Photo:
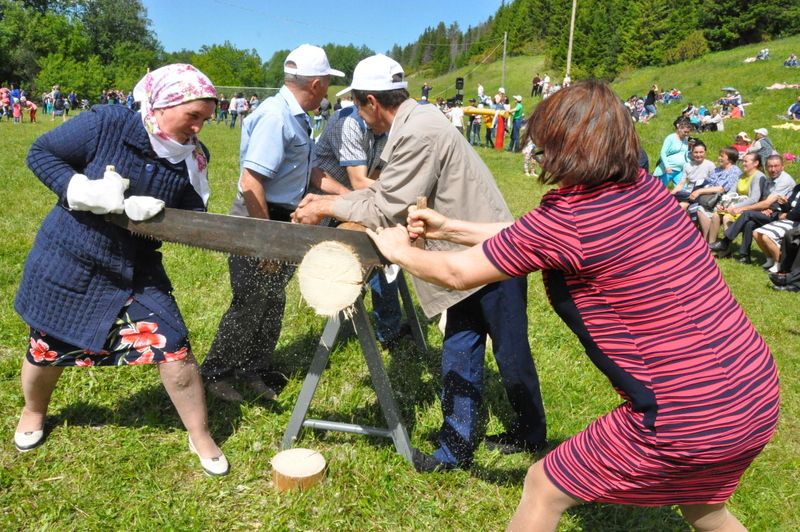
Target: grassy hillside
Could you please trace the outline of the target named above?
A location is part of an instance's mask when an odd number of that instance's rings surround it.
[[[384,439],[304,430],[298,444],[319,450],[329,460],[328,480],[310,491],[278,494],[272,489],[269,460],[277,452],[323,323],[302,301],[293,281],[276,359],[291,379],[274,404],[252,400],[237,406],[210,400],[210,425],[233,467],[225,479],[207,479],[186,447],[185,434],[153,367],[68,369],[64,374],[51,404],[48,441],[41,449],[20,456],[10,443],[22,403],[18,374],[26,343],[26,328],[11,308],[23,263],[39,225],[56,200],[25,167],[24,157],[32,140],[55,125],[46,118],[37,125],[0,122],[0,166],[6,210],[0,224],[4,238],[0,253],[0,509],[0,530],[198,529],[327,530],[502,530],[517,504],[529,455],[503,456],[480,447],[472,470],[418,476]],[[747,472],[730,508],[753,531],[800,530],[800,420],[800,359],[797,355],[799,295],[770,291],[760,267],[720,260],[720,266],[735,295],[774,353],[782,378],[782,414],[778,434]],[[546,301],[539,274],[529,276],[529,334],[541,380],[548,419],[550,445],[554,446],[621,402]],[[784,69],[780,64],[791,49],[800,50],[800,38],[772,43],[773,61],[749,66],[739,61],[758,47],[711,55],[702,62],[628,73],[614,85],[622,96],[645,90],[652,82],[680,87],[691,101],[707,103],[721,94],[720,87],[733,83],[752,102],[746,119],[722,132],[704,135],[712,146],[723,146],[737,130],[771,125],[798,91],[767,92],[758,88],[776,81],[800,81],[800,69]],[[231,295],[224,255],[170,244],[164,246],[164,258],[198,358],[204,358]],[[438,397],[441,335],[433,323],[426,330],[430,350],[419,354],[409,344],[385,355],[385,364],[414,445],[431,452],[441,419]],[[311,417],[379,425],[383,423],[357,342],[351,339],[337,346],[311,407]],[[595,530],[688,531],[675,508],[641,508],[589,505],[570,511],[561,522],[561,531]],[[211,123],[200,134],[211,150],[212,212],[226,212],[234,193],[238,167],[239,130]],[[523,175],[521,155],[480,149],[515,215],[521,215],[535,206],[546,189]],[[492,357],[488,355],[485,379],[487,432],[498,432],[510,412]],[[539,58],[512,58],[505,83],[509,93],[529,94],[529,77],[542,66]],[[639,129],[652,158],[671,127],[675,106]],[[500,66],[493,63],[467,77],[467,95],[481,81],[489,92],[499,86]],[[776,133],[772,134],[780,150],[797,152],[800,133]],[[454,75],[429,81],[435,89],[453,86]],[[411,90],[416,96],[423,80],[413,79]],[[691,272],[675,272],[691,282]],[[800,167],[789,168],[800,178]]]

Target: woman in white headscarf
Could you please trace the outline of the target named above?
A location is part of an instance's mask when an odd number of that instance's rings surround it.
[[[171,292],[172,288],[161,261],[160,242],[137,236],[105,220],[104,214],[125,212],[130,219],[145,220],[165,207],[205,210],[209,192],[207,176],[208,152],[195,136],[215,111],[218,96],[209,78],[190,65],[169,65],[147,74],[133,91],[142,108],[138,113],[123,106],[97,106],[38,138],[31,147],[27,161],[34,174],[57,196],[57,203],[42,224],[28,258],[15,303],[16,310],[30,328],[29,349],[23,362],[21,378],[25,404],[13,439],[20,452],[33,450],[45,441],[45,418],[52,392],[65,366],[157,364],[163,383],[189,434],[189,449],[197,455],[205,472],[211,475],[227,474],[229,464],[209,433],[203,387],[188,339],[188,333]]]

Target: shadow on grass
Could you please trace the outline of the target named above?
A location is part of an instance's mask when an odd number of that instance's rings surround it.
[[[566,513],[580,522],[580,529],[587,532],[616,530],[623,531],[647,531],[658,530],[662,532],[688,532],[692,529],[683,518],[679,510],[668,507],[644,507],[598,504],[586,504],[569,509]]]
[[[48,417],[45,427],[49,432],[53,427],[63,424],[90,426],[113,425],[128,427],[149,427],[159,429],[184,429],[183,425],[165,389],[160,384],[144,388],[131,395],[119,398],[113,407],[100,406],[84,400],[74,401]],[[240,404],[223,401],[207,394],[206,403],[208,408],[210,429],[216,441],[221,444],[237,430],[242,416],[242,410]],[[305,373],[311,357],[309,345],[313,346],[316,339],[308,335],[281,349],[281,353],[293,353],[291,357],[286,356],[281,359],[276,352],[276,361],[280,360],[283,371]],[[257,404],[280,416],[283,410],[279,403],[262,399],[251,393],[245,391],[243,395],[250,404]],[[279,392],[285,384],[284,380],[277,378],[269,380],[268,384],[272,386]],[[295,353],[303,353],[303,357],[298,357]]]
[[[158,385],[143,389],[132,395],[120,399],[113,408],[101,406],[84,401],[73,402],[48,417],[46,427],[53,427],[66,423],[70,425],[91,426],[113,425],[124,427],[147,427],[166,430],[183,429],[183,425],[163,386]],[[211,431],[216,441],[221,444],[234,432],[242,415],[240,407],[235,404],[227,403],[207,397],[209,409],[209,423]],[[264,403],[267,408],[272,408],[273,403]]]

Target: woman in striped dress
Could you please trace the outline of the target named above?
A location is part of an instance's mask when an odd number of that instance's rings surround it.
[[[385,256],[422,279],[461,290],[542,269],[547,294],[556,312],[579,338],[592,362],[606,375],[624,402],[560,445],[529,469],[520,503],[509,527],[515,530],[554,530],[562,513],[569,507],[588,501],[648,506],[679,505],[686,519],[699,530],[743,530],[741,523],[724,508],[745,470],[772,437],[778,419],[779,393],[776,367],[768,349],[730,293],[701,236],[662,184],[637,168],[639,144],[632,121],[608,86],[589,80],[559,92],[536,107],[528,135],[540,149],[542,183],[558,185],[544,196],[540,206],[513,224],[477,224],[448,219],[432,210],[410,211],[409,227],[370,232]],[[432,252],[410,246],[409,236],[426,236],[474,246],[463,252]],[[697,282],[687,283],[673,271],[692,271]]]

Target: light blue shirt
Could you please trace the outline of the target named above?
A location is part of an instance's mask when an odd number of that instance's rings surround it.
[[[264,176],[263,184],[268,203],[277,204],[288,209],[294,209],[306,192],[310,173],[313,144],[309,135],[311,124],[307,113],[303,110],[290,90],[284,85],[276,95],[265,100],[243,122],[240,153],[240,166]],[[237,197],[231,210],[231,214],[248,215],[244,205],[240,180]]]
[[[773,194],[783,196],[787,198],[790,196],[795,185],[795,181],[789,174],[784,171],[777,177],[773,180],[767,176],[767,194],[764,195]]]

